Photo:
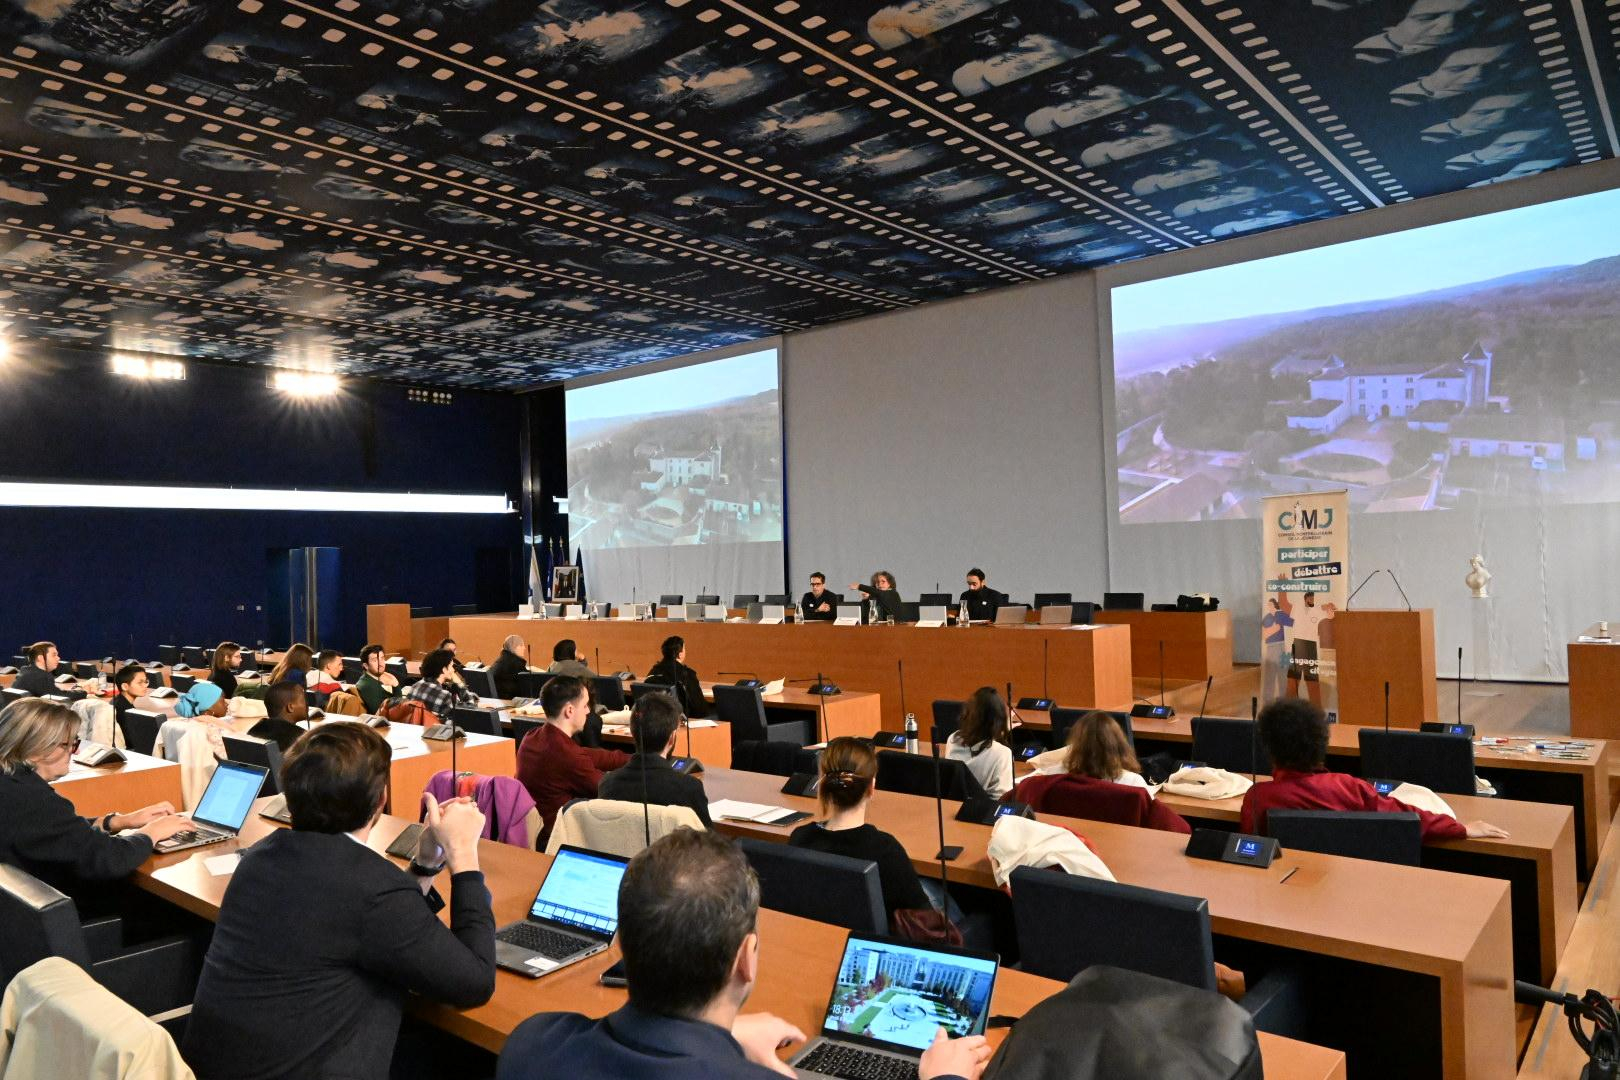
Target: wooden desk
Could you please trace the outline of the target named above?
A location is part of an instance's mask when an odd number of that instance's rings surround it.
[[[618,946],[555,974],[535,980],[498,970],[494,995],[486,1005],[462,1011],[413,999],[412,1012],[446,1031],[493,1052],[499,1052],[513,1029],[532,1014],[551,1011],[574,1011],[602,1017],[625,1004],[624,990],[604,987],[598,981],[601,972],[620,958]],[[846,930],[769,910],[759,911],[762,969],[747,1009],[772,1012],[810,1033],[817,1029],[833,984]],[[210,876],[203,862],[209,857],[249,846],[279,826],[255,815],[237,840],[202,850],[152,858],[136,873],[139,886],[203,918],[216,919],[230,878]],[[549,866],[550,856],[483,840],[479,856],[498,926],[519,920],[527,913],[538,884]],[[1263,1034],[1259,1035],[1267,1080],[1343,1080],[1346,1074],[1343,1054],[1317,1046]],[[994,1013],[1019,1016],[1061,987],[1060,983],[1004,968],[999,974],[991,1008]],[[409,822],[388,815],[374,829],[368,844],[381,853]],[[1004,1028],[989,1033],[993,1042],[1005,1037]],[[437,882],[443,892],[449,890],[447,877]]]
[[[1094,615],[1097,623],[1129,626],[1131,630],[1131,661],[1133,674],[1141,678],[1157,677],[1162,646],[1165,675],[1169,678],[1204,680],[1209,677],[1229,674],[1233,669],[1233,647],[1230,611],[1196,612],[1166,612],[1119,610],[1101,610]]]
[[[422,793],[435,773],[452,768],[451,743],[419,739],[415,740],[428,749],[426,753],[394,758],[391,770],[388,812],[417,821]],[[515,741],[507,737],[468,733],[455,750],[454,756],[457,769],[492,776],[515,776]],[[421,730],[410,725],[393,725],[387,734],[417,732]]]
[[[1556,976],[1548,985],[1555,990],[1581,995],[1591,987],[1613,996],[1620,987],[1620,904],[1615,903],[1616,876],[1620,871],[1620,830],[1611,830],[1603,850],[1599,872],[1593,877]],[[1570,1036],[1562,1010],[1543,1005],[1522,1061],[1519,1077],[1537,1080],[1566,1080],[1579,1076],[1587,1059]]]
[[[808,679],[820,673],[846,691],[861,690],[881,695],[882,728],[903,729],[902,697],[897,662],[905,663],[905,708],[926,722],[932,699],[964,699],[980,686],[1013,683],[1015,695],[1038,694],[1043,688],[1060,703],[1128,707],[1132,694],[1129,628],[1108,626],[1085,629],[1034,626],[927,628],[906,625],[839,627],[827,623],[779,624],[524,620],[513,617],[482,615],[451,618],[449,631],[465,656],[492,660],[506,636],[515,633],[529,641],[532,655],[548,655],[555,640],[575,639],[580,657],[597,670],[627,668],[643,672],[658,658],[661,641],[674,634],[685,638],[689,663],[703,679],[717,679],[720,671],[750,671],[766,682],[775,678]]]
[[[1185,835],[1040,814],[1040,820],[1075,828],[1085,835],[1120,882],[1208,899],[1215,934],[1433,978],[1438,985],[1436,1013],[1421,1020],[1438,1038],[1444,1077],[1497,1077],[1511,1075],[1515,1059],[1509,888],[1499,880],[1301,852],[1287,852],[1267,870],[1187,859]],[[920,873],[937,875],[938,834],[932,800],[880,790],[874,794],[867,819],[903,843]],[[962,845],[964,854],[949,866],[952,881],[994,889],[987,849],[990,827],[952,820],[959,803],[945,802],[945,843]],[[816,801],[781,794],[782,777],[714,769],[702,777],[710,799],[729,798],[816,811]],[[716,821],[719,830],[784,843],[791,828]]]
[[[1616,739],[1620,736],[1620,648],[1617,644],[1583,642],[1571,642],[1567,646],[1571,735],[1578,738]]]
[[[1573,813],[1570,808],[1541,803],[1449,795],[1442,796],[1462,821],[1487,820],[1509,831],[1511,837],[1451,840],[1425,845],[1423,866],[1508,879],[1511,883],[1516,967],[1519,978],[1545,983],[1557,968],[1572,931],[1578,905],[1575,865]],[[1221,800],[1207,800],[1160,791],[1158,800],[1196,825],[1236,828],[1241,812],[1242,796]]]
[[[126,763],[94,769],[75,764],[72,772],[52,784],[56,791],[71,801],[80,817],[99,817],[109,813],[134,811],[166,800],[179,810],[183,805],[180,765],[154,757],[125,750]]]

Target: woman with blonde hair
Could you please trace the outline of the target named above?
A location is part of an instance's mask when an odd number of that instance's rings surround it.
[[[214,649],[211,660],[211,669],[207,680],[218,686],[226,698],[234,698],[237,688],[237,678],[235,674],[243,648],[233,641],[223,641]]]
[[[87,899],[95,899],[94,885],[126,878],[152,854],[154,844],[190,825],[165,801],[128,813],[109,813],[91,820],[78,816],[72,803],[51,785],[67,774],[79,742],[80,717],[68,707],[38,698],[17,701],[0,712],[0,862],[16,866],[75,898],[83,915]]]
[[[272,685],[284,681],[297,682],[300,687],[306,687],[308,674],[313,667],[314,653],[308,645],[301,643],[293,643],[287,650],[280,661],[276,664],[266,685]]]

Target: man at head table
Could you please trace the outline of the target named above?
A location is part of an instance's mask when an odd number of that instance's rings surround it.
[[[966,572],[966,588],[960,596],[961,607],[970,621],[989,621],[994,619],[997,608],[1007,600],[1007,596],[989,587],[986,583],[986,575],[982,569],[976,567]]]
[[[834,596],[825,589],[825,575],[818,571],[810,575],[810,590],[801,597],[799,609],[800,619],[807,621],[833,621],[836,617],[837,604]]]
[[[756,925],[759,902],[758,880],[735,842],[715,833],[682,829],[660,839],[630,860],[619,891],[619,939],[628,987],[628,1003],[600,1020],[565,1012],[537,1014],[518,1025],[506,1043],[497,1066],[497,1080],[539,1080],[543,1077],[588,1077],[594,1080],[629,1080],[655,1076],[663,1080],[753,1080],[797,1074],[777,1057],[777,1048],[806,1038],[794,1025],[767,1013],[741,1013],[759,974],[762,958]],[[916,1069],[920,1080],[971,1080],[981,1074],[990,1051],[982,1035],[947,1040],[941,1028]]]

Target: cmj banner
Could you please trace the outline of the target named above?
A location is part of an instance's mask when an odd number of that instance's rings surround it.
[[[1337,696],[1333,619],[1346,603],[1349,580],[1349,504],[1346,490],[1265,497],[1262,521],[1262,703],[1286,696],[1307,696],[1336,718]]]

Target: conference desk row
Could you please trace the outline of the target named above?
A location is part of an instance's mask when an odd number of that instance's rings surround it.
[[[534,1013],[572,1011],[598,1017],[609,1013],[626,1003],[626,991],[602,986],[598,977],[621,956],[616,944],[606,952],[535,981],[504,971],[497,972],[494,996],[487,1004],[463,1011],[412,999],[411,1013],[449,1033],[492,1052],[498,1052],[516,1026]],[[761,942],[761,974],[748,1003],[747,1010],[773,1012],[808,1033],[817,1031],[832,987],[846,932],[839,928],[764,909],[758,923]],[[248,847],[278,826],[255,815],[236,841],[193,852],[153,857],[138,871],[137,882],[144,889],[192,913],[211,920],[217,918],[230,878],[209,873],[207,858]],[[486,841],[480,844],[480,858],[498,926],[521,919],[527,913],[551,859],[544,854]],[[1342,1053],[1306,1043],[1261,1034],[1260,1041],[1267,1080],[1342,1080],[1346,1075]],[[990,1012],[1018,1017],[1062,987],[1060,983],[1005,968],[998,977]],[[368,843],[380,856],[409,820],[387,815],[374,827]],[[993,1029],[990,1039],[998,1043],[1006,1032]],[[449,888],[447,876],[437,883],[443,892]]]

